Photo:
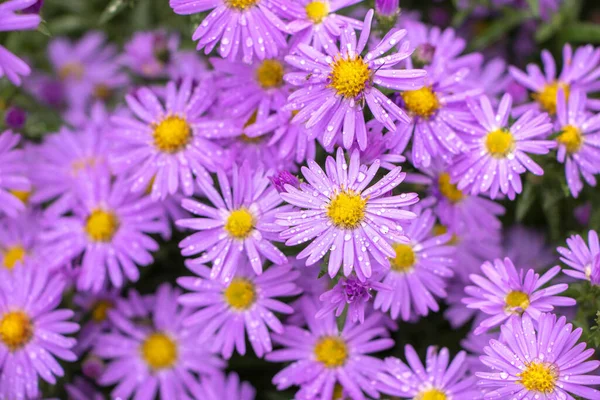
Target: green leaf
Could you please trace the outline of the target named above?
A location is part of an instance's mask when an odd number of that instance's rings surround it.
[[[519,222],[523,221],[523,220],[534,203],[536,198],[535,185],[531,182],[527,182],[521,195],[517,197],[516,212],[516,220]]]
[[[130,1],[126,0],[112,0],[105,9],[101,15],[99,19],[99,23],[100,25],[104,24],[109,21],[125,9],[126,6],[131,5]]]
[[[539,2],[541,0],[527,0],[527,2],[532,13],[535,17],[539,17],[540,13]]]
[[[348,310],[348,306],[345,306],[344,310],[340,316],[336,318],[336,322],[339,333],[340,332],[342,331],[345,325],[347,317]]]
[[[319,279],[327,274],[328,270],[327,267],[327,263],[322,262],[319,273],[317,279]]]
[[[512,30],[519,26],[525,21],[531,17],[530,13],[522,11],[516,11],[508,8],[501,17],[493,21],[483,33],[473,41],[472,47],[475,49],[483,49],[503,38]]]
[[[44,20],[42,20],[38,26],[37,31],[41,33],[46,36],[51,37],[52,35],[49,29],[48,28],[47,22]]]
[[[567,25],[562,32],[564,41],[568,42],[589,43],[600,43],[600,24],[580,22],[577,22],[572,24]]]

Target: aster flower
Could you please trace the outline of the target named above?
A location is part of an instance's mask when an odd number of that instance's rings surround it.
[[[135,192],[146,190],[150,181],[153,179],[151,195],[153,199],[162,199],[181,190],[186,196],[192,196],[194,188],[192,175],[206,174],[204,167],[214,168],[216,161],[223,159],[223,149],[210,141],[211,135],[199,129],[197,125],[214,102],[214,93],[207,79],[195,86],[190,79],[186,79],[178,88],[174,82],[168,82],[166,89],[166,98],[164,106],[150,89],[142,88],[137,91],[137,96],[130,95],[126,96],[126,102],[135,117],[114,116],[112,120],[115,126],[113,137],[122,145],[111,159],[111,164],[118,175],[129,175],[131,182],[131,190]]]
[[[282,0],[212,0],[208,2],[198,2],[194,0],[170,0],[169,4],[175,13],[183,15],[210,12],[199,25],[192,37],[194,41],[198,40],[197,49],[204,49],[205,54],[209,54],[219,42],[218,52],[220,56],[231,61],[239,59],[241,54],[244,61],[248,63],[257,58],[261,60],[277,56],[280,50],[286,47],[286,42],[284,34],[286,30],[285,24],[280,18],[288,13],[283,11],[294,5]]]
[[[558,147],[557,152],[557,160],[565,164],[565,175],[571,193],[576,199],[583,186],[580,174],[590,186],[596,186],[596,179],[594,175],[600,172],[599,162],[600,158],[600,115],[591,116],[586,113],[587,96],[579,90],[572,90],[567,103],[565,99],[565,92],[559,88],[557,104],[557,126],[561,133],[556,138]]]
[[[98,292],[104,288],[108,277],[114,287],[121,287],[126,280],[136,281],[140,278],[137,265],[146,266],[152,263],[153,258],[150,252],[158,250],[158,244],[148,234],[163,232],[162,208],[148,197],[129,193],[129,186],[122,179],[112,182],[109,174],[101,171],[96,175],[90,175],[79,184],[77,191],[77,203],[73,210],[73,215],[57,217],[48,222],[47,227],[41,235],[41,239],[48,250],[46,257],[50,266],[60,266],[81,255],[83,256],[80,273],[77,282],[78,289]]]
[[[105,371],[99,379],[99,384],[106,386],[118,383],[111,393],[112,397],[125,399],[134,398],[155,398],[156,394],[165,399],[174,399],[185,398],[199,389],[198,376],[216,374],[225,364],[207,350],[204,343],[197,342],[197,331],[184,328],[183,321],[190,315],[191,310],[177,305],[180,290],[171,288],[168,284],[163,284],[157,289],[154,304],[151,310],[151,324],[140,324],[122,314],[118,308],[109,311],[109,318],[116,329],[99,337],[94,351],[99,357],[110,360]]]
[[[558,317],[552,314],[541,314],[536,324],[528,315],[520,319],[512,319],[500,328],[506,344],[502,343],[497,340],[491,340],[489,346],[484,349],[486,354],[480,358],[483,363],[494,370],[490,372],[478,372],[479,385],[487,390],[484,399],[505,398],[523,398],[570,399],[574,395],[589,400],[600,398],[600,391],[587,387],[600,385],[600,377],[596,375],[585,375],[598,369],[600,361],[585,361],[594,354],[594,349],[586,349],[586,343],[576,344],[582,333],[582,328],[573,329],[572,324],[566,322],[565,317]]]
[[[220,373],[202,379],[200,392],[196,393],[199,399],[208,400],[221,400],[225,399],[246,400],[254,400],[257,391],[247,382],[240,382],[239,376],[235,373],[231,373],[227,375]]]
[[[426,363],[424,367],[412,345],[405,345],[405,354],[408,365],[394,357],[385,358],[385,372],[380,372],[378,376],[378,389],[383,393],[400,398],[431,400],[446,399],[466,399],[475,400],[481,398],[481,392],[475,388],[475,377],[467,375],[465,366],[466,352],[460,351],[450,363],[450,356],[447,348],[442,348],[439,352],[436,346],[427,347]]]
[[[560,260],[572,269],[562,270],[565,274],[576,279],[586,280],[590,280],[592,272],[592,268],[594,261],[600,253],[600,242],[597,233],[593,230],[588,231],[588,244],[586,244],[583,238],[579,235],[574,235],[566,239],[567,247],[558,247],[557,252],[561,255]]]
[[[368,168],[360,164],[360,156],[357,150],[352,151],[348,165],[342,150],[338,148],[336,159],[330,156],[326,159],[326,173],[312,160],[308,160],[308,167],[302,167],[302,173],[307,183],[302,183],[299,190],[286,184],[286,192],[280,194],[285,201],[302,209],[297,211],[277,213],[277,223],[288,228],[279,235],[286,241],[286,245],[293,246],[311,241],[309,245],[297,255],[298,259],[307,258],[306,265],[312,265],[329,253],[328,270],[330,277],[335,277],[343,263],[344,276],[349,276],[353,270],[361,281],[372,276],[371,258],[385,266],[389,264],[387,258],[396,255],[391,242],[407,242],[401,224],[415,217],[415,213],[402,209],[419,201],[416,193],[402,194],[394,196],[384,196],[403,181],[405,176],[400,167],[396,167],[375,184],[368,188],[379,168],[379,162],[375,162]]]
[[[387,170],[393,170],[397,165],[405,162],[406,158],[400,154],[395,154],[387,150],[387,140],[383,135],[384,125],[376,120],[372,120],[366,123],[367,129],[367,135],[369,138],[369,146],[360,152],[360,156],[361,160],[365,165],[369,166],[377,160],[379,160],[381,167]],[[355,144],[352,149],[359,148]]]
[[[574,54],[572,48],[569,44],[565,44],[562,53],[563,68],[558,77],[556,75],[556,64],[554,58],[548,50],[543,50],[541,54],[544,70],[544,74],[536,64],[528,64],[526,73],[513,66],[509,67],[510,74],[518,83],[524,86],[532,92],[531,96],[534,101],[515,108],[512,113],[519,115],[528,110],[544,111],[552,115],[556,114],[559,88],[563,90],[567,99],[571,91],[579,90],[585,93],[597,90],[600,86],[600,49],[595,49],[591,44],[577,48]]]
[[[380,291],[375,298],[374,308],[385,312],[389,311],[393,319],[397,319],[399,314],[404,321],[409,320],[414,313],[425,317],[430,310],[439,311],[439,306],[433,296],[446,297],[445,288],[448,280],[453,274],[452,268],[455,264],[454,256],[455,248],[447,245],[452,236],[447,233],[435,237],[433,230],[435,219],[431,210],[425,210],[417,219],[413,220],[406,232],[410,242],[397,242],[393,244],[394,253],[389,262],[391,267],[381,282],[391,287],[391,291]]]
[[[289,172],[284,170],[278,172],[274,175],[268,178],[279,193],[286,191],[285,190],[285,185],[291,185],[292,187],[299,188],[300,182],[297,177]]]
[[[512,199],[523,190],[520,175],[528,170],[536,175],[543,175],[543,169],[531,159],[527,154],[546,154],[556,145],[551,141],[540,139],[551,131],[552,126],[546,113],[535,116],[534,110],[527,112],[515,121],[512,126],[508,126],[508,120],[512,104],[512,97],[506,93],[499,104],[497,113],[494,113],[489,99],[485,96],[481,96],[479,101],[469,100],[467,105],[478,123],[466,123],[461,129],[469,135],[467,147],[464,153],[457,156],[450,172],[452,183],[456,183],[459,190],[467,191],[473,195],[489,192],[490,198],[497,198],[501,192]]]
[[[40,215],[34,212],[25,212],[14,218],[5,217],[0,219],[0,271],[0,276],[4,277],[4,270],[10,271],[17,266],[24,265],[29,265],[35,261],[40,250],[40,244],[38,236],[40,225],[39,223]]]
[[[551,265],[555,262],[555,255],[553,250],[546,241],[544,233],[535,229],[528,228],[522,225],[515,225],[504,230],[503,239],[503,251],[505,256],[509,258],[517,266],[523,268],[530,268],[539,271]]]
[[[292,121],[305,123],[307,128],[313,128],[317,132],[324,132],[322,140],[325,147],[330,149],[339,139],[345,148],[350,148],[356,141],[361,149],[366,149],[367,139],[363,107],[365,103],[376,119],[382,123],[392,132],[396,131],[395,119],[406,125],[411,119],[402,110],[382,93],[376,86],[397,90],[412,90],[421,87],[426,73],[422,70],[402,70],[392,68],[410,56],[407,41],[400,44],[400,50],[384,57],[382,55],[400,43],[407,34],[405,30],[392,30],[369,52],[362,56],[369,37],[373,13],[371,9],[366,16],[360,37],[357,43],[355,30],[347,26],[341,31],[340,50],[336,49],[334,56],[324,54],[316,49],[303,44],[298,45],[297,54],[287,55],[284,60],[301,71],[286,74],[285,79],[293,85],[302,87],[293,93],[289,98],[288,108],[299,111]]]
[[[40,15],[21,13],[26,9],[36,3],[36,0],[9,0],[0,5],[0,32],[7,32],[21,30],[35,30],[38,26],[41,20]],[[21,76],[26,76],[30,74],[31,70],[29,66],[22,60],[2,46],[0,46],[0,78],[6,76],[14,85],[21,85]]]
[[[190,266],[191,270],[200,277],[188,277],[178,279],[178,283],[183,287],[194,292],[180,296],[179,302],[195,311],[184,320],[184,326],[198,330],[200,342],[214,339],[213,350],[220,352],[227,359],[231,358],[234,348],[241,356],[246,354],[245,336],[246,332],[256,356],[261,357],[272,350],[269,328],[276,333],[282,333],[284,328],[274,313],[293,314],[293,308],[274,297],[286,297],[298,295],[301,291],[293,282],[300,275],[288,265],[270,267],[259,276],[255,275],[249,265],[246,263],[237,268],[236,273],[229,283],[223,283],[210,279],[210,269],[203,265]]]
[[[295,398],[327,400],[332,399],[335,387],[338,383],[348,395],[357,400],[366,400],[365,392],[369,397],[379,398],[375,378],[384,366],[381,360],[368,354],[393,347],[394,343],[392,339],[388,338],[386,329],[381,326],[382,314],[374,313],[367,317],[363,324],[354,324],[348,318],[343,329],[339,332],[332,314],[322,319],[315,319],[316,307],[312,299],[304,297],[301,303],[300,311],[307,321],[308,331],[297,326],[287,325],[283,334],[274,336],[275,341],[286,347],[267,354],[266,359],[273,362],[292,362],[292,364],[282,370],[273,378],[273,382],[280,391],[294,385],[301,387]]]
[[[82,354],[91,348],[102,333],[107,332],[111,325],[108,319],[108,311],[114,308],[119,300],[120,294],[120,289],[114,289],[107,290],[97,293],[77,293],[74,297],[73,301],[75,305],[87,314],[89,318],[85,324],[83,324],[78,336],[79,340],[74,350],[77,354]]]
[[[175,34],[169,34],[161,29],[156,31],[136,32],[130,40],[124,45],[124,52],[121,62],[135,73],[148,78],[155,78],[164,76],[172,59],[172,57],[177,50],[179,45],[179,37]]]
[[[286,210],[286,206],[280,206],[281,200],[276,190],[271,186],[263,168],[254,170],[245,165],[240,168],[234,165],[230,179],[222,170],[216,172],[221,194],[208,179],[199,177],[196,181],[201,191],[212,203],[213,207],[191,199],[183,199],[182,207],[200,218],[178,219],[177,226],[198,231],[180,242],[183,256],[202,254],[198,258],[188,262],[188,266],[212,261],[211,279],[219,278],[225,282],[229,281],[235,273],[239,263],[248,260],[257,274],[262,272],[264,257],[276,264],[284,264],[288,258],[271,242],[279,240],[278,233],[281,229],[275,223],[275,213]]]
[[[375,0],[375,8],[377,16],[390,18],[391,17],[397,18],[399,14],[400,10],[399,4],[399,0]]]
[[[5,214],[14,218],[17,214],[25,209],[25,204],[20,198],[30,192],[30,182],[26,175],[27,170],[25,154],[24,151],[16,148],[20,140],[20,136],[8,130],[0,133],[0,215]],[[4,3],[1,7],[10,3]]]
[[[64,376],[64,370],[56,359],[73,362],[77,358],[70,349],[76,344],[75,339],[65,336],[76,332],[79,328],[78,324],[68,321],[74,315],[71,310],[64,309],[56,310],[60,302],[65,285],[64,279],[55,274],[50,276],[45,268],[28,268],[20,266],[14,268],[9,278],[0,280],[0,399],[20,399],[39,398],[40,394],[38,383],[40,377],[50,384],[56,384],[57,378]]]
[[[559,284],[541,288],[553,279],[562,269],[558,266],[553,267],[541,276],[532,269],[525,270],[516,268],[510,259],[506,258],[504,260],[496,259],[493,263],[488,261],[481,265],[481,270],[484,276],[473,274],[469,277],[476,286],[467,286],[465,290],[466,296],[463,300],[467,307],[482,311],[482,312],[491,316],[480,322],[474,333],[479,334],[501,324],[508,319],[514,316],[527,315],[537,321],[542,313],[552,311],[555,306],[572,306],[576,304],[574,299],[557,295],[568,289],[568,284]]]

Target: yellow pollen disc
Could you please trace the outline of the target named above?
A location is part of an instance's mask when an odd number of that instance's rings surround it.
[[[230,8],[235,9],[240,11],[244,11],[254,6],[258,3],[259,0],[225,0],[226,5]]]
[[[88,218],[85,226],[85,230],[90,238],[94,241],[104,242],[108,242],[111,240],[118,228],[118,221],[116,217],[113,213],[99,209],[97,209],[92,212]]]
[[[391,269],[398,272],[407,272],[413,269],[416,259],[416,255],[414,251],[410,245],[404,244],[397,244],[393,246],[396,253],[395,257],[390,259]]]
[[[336,227],[346,229],[356,229],[364,219],[367,200],[362,198],[360,195],[350,190],[339,193],[333,198],[327,208],[327,215]]]
[[[94,96],[99,99],[104,100],[108,99],[112,93],[112,91],[110,87],[104,84],[99,84],[94,87]]]
[[[508,131],[500,129],[498,129],[488,133],[485,139],[485,145],[488,151],[493,157],[498,158],[505,158],[514,148],[514,139],[512,134]]]
[[[24,312],[18,311],[5,313],[0,319],[0,339],[12,352],[23,347],[29,342],[33,335],[33,328],[30,319]]]
[[[456,184],[452,184],[450,176],[448,173],[441,173],[438,179],[438,186],[441,193],[449,200],[455,204],[464,198],[463,192],[458,189]]]
[[[448,228],[445,226],[440,224],[436,224],[433,228],[432,232],[434,236],[439,236],[448,233]],[[459,236],[454,233],[453,232],[451,239],[447,244],[450,245],[457,245],[459,241]]]
[[[249,280],[242,278],[234,278],[224,292],[225,302],[232,308],[236,310],[243,311],[249,309],[254,304],[256,297],[255,285]]]
[[[542,91],[532,94],[532,98],[540,104],[542,108],[546,111],[551,115],[553,115],[556,113],[558,89],[562,88],[565,96],[565,100],[568,100],[569,94],[570,89],[568,84],[563,83],[553,82],[553,83],[545,85]]]
[[[82,64],[77,62],[71,62],[73,63],[68,63],[61,67],[58,73],[59,79],[64,80],[70,78],[78,80],[81,80],[84,74],[84,68]]]
[[[314,351],[317,361],[321,362],[328,368],[335,368],[344,365],[348,357],[348,352],[346,344],[340,337],[334,336],[326,336],[318,340],[315,346]]]
[[[310,19],[313,23],[318,24],[322,22],[325,17],[329,14],[329,6],[326,2],[320,1],[311,1],[305,8],[307,15],[308,19]]]
[[[352,58],[337,58],[332,65],[332,70],[329,76],[331,83],[327,86],[336,90],[337,94],[341,95],[347,98],[355,98],[364,91],[371,74],[369,67],[359,55]]]
[[[430,389],[421,393],[414,398],[417,400],[446,400],[447,398],[446,394],[441,391],[437,389]]]
[[[535,392],[546,393],[550,393],[554,391],[558,375],[558,371],[554,365],[534,361],[527,364],[526,369],[517,375],[520,379],[518,382],[524,386],[527,390]]]
[[[509,311],[515,311],[511,309],[519,309],[523,311],[527,309],[530,305],[529,296],[525,293],[521,291],[512,291],[508,293],[505,299],[506,306],[512,310]]]
[[[22,203],[27,204],[28,201],[31,194],[31,192],[30,191],[10,190],[9,192],[20,200]]]
[[[159,124],[152,124],[153,130],[154,145],[160,150],[164,152],[173,153],[183,149],[187,145],[191,138],[191,128],[185,119],[175,116],[171,116],[162,120]]]
[[[256,78],[258,82],[264,89],[268,89],[276,87],[279,87],[283,84],[284,68],[281,62],[275,60],[267,59],[269,60],[264,60],[256,70]]]
[[[108,311],[114,307],[113,303],[107,300],[99,300],[93,308],[91,313],[92,319],[96,322],[102,322],[106,320]]]
[[[431,117],[440,107],[439,101],[436,95],[433,91],[431,87],[423,87],[422,89],[401,92],[401,96],[409,112],[414,115],[427,119]]]
[[[223,228],[233,237],[237,239],[244,239],[248,237],[252,231],[254,227],[254,217],[248,210],[244,208],[240,208],[231,212]]]
[[[16,245],[7,248],[4,253],[3,264],[7,269],[12,270],[17,263],[23,263],[24,259],[25,259],[26,253],[25,249],[20,245]]]
[[[568,153],[572,154],[577,152],[581,147],[583,143],[584,138],[580,130],[576,127],[572,125],[566,125],[563,129],[561,134],[556,139],[558,143],[564,145]]]
[[[157,332],[149,335],[144,341],[141,346],[142,357],[151,369],[158,370],[172,367],[177,360],[178,349],[176,344],[170,337],[163,333]]]

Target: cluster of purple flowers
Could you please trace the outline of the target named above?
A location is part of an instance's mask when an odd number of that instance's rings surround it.
[[[183,15],[205,13],[192,38],[203,53],[179,49],[180,37],[163,30],[136,33],[121,51],[97,31],[78,39],[53,38],[47,53],[52,72],[31,71],[26,63],[0,45],[0,75],[60,112],[66,126],[35,143],[8,129],[0,134],[0,399],[41,399],[40,379],[52,385],[64,375],[63,362],[81,361],[81,373],[65,384],[70,399],[103,399],[99,387],[109,387],[113,399],[255,399],[256,389],[225,368],[234,354],[255,356],[274,363],[288,362],[272,379],[278,390],[297,389],[294,399],[361,399],[385,397],[425,400],[600,398],[599,362],[579,339],[583,332],[561,316],[577,303],[564,293],[576,279],[600,286],[600,241],[592,230],[587,241],[574,234],[559,251],[568,280],[556,278],[563,271],[538,234],[517,226],[505,229],[499,219],[506,211],[500,200],[513,200],[523,192],[523,174],[544,175],[540,157],[555,151],[558,162],[564,164],[567,188],[575,199],[600,171],[600,104],[590,96],[600,90],[600,48],[564,46],[560,74],[551,53],[542,51],[543,70],[533,63],[524,71],[478,53],[466,53],[467,42],[451,28],[443,30],[399,13],[398,1],[376,1],[376,11],[357,6],[349,16],[340,13],[360,0],[169,0],[173,12]],[[452,327],[470,327],[463,350],[452,358],[447,348],[428,347],[424,365],[412,345],[405,346],[405,361],[376,354],[402,344],[394,341],[395,331],[442,309]],[[158,253],[173,236],[180,238],[179,249],[190,274],[143,294],[132,287],[155,262]],[[11,0],[0,3],[0,31],[35,29],[40,22],[33,0]],[[531,93],[525,100],[509,94],[511,85]],[[547,9],[556,9],[556,1],[546,1]]]

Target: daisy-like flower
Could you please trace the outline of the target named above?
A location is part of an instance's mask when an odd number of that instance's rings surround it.
[[[391,267],[381,282],[391,287],[391,291],[380,291],[375,298],[374,308],[385,312],[389,311],[393,319],[397,319],[399,314],[404,321],[409,320],[414,313],[421,316],[426,316],[430,310],[438,312],[439,306],[434,297],[447,297],[445,288],[448,280],[453,274],[452,268],[455,264],[454,256],[455,248],[447,245],[453,236],[449,232],[435,237],[433,229],[435,221],[432,211],[428,209],[412,222],[406,231],[406,235],[410,238],[409,242],[397,242],[393,244],[394,253],[389,262]]]
[[[77,345],[74,350],[78,354],[82,354],[91,348],[101,334],[106,332],[111,325],[108,319],[108,311],[114,308],[119,300],[120,294],[120,289],[111,289],[98,293],[77,293],[74,297],[73,301],[75,305],[86,313],[89,318],[85,324],[83,324],[78,336],[79,338]]]
[[[486,355],[479,357],[483,363],[494,370],[490,372],[477,372],[478,384],[487,390],[484,399],[515,398],[536,398],[552,400],[565,399],[572,399],[573,395],[591,400],[600,398],[600,391],[588,387],[600,385],[600,375],[586,375],[596,370],[600,364],[597,360],[587,361],[594,353],[594,349],[586,349],[586,343],[576,344],[581,337],[582,329],[578,328],[574,330],[572,324],[566,322],[566,318],[550,314],[542,314],[536,324],[528,315],[520,319],[512,319],[501,327],[503,342],[492,340],[484,350]]]
[[[14,218],[5,217],[0,219],[0,270],[11,270],[17,266],[22,265],[26,265],[35,261],[40,249],[40,244],[38,236],[40,226],[39,222],[40,216],[38,213],[30,212],[25,212]],[[3,276],[3,272],[0,272],[0,276]]]
[[[165,75],[168,69],[173,57],[177,50],[179,45],[179,37],[175,34],[169,34],[165,31],[161,30],[156,31],[138,32],[134,34],[130,41],[125,44],[124,51],[121,62],[131,70],[140,75],[149,78],[157,78]]]
[[[164,105],[148,87],[139,89],[136,96],[130,95],[126,96],[126,102],[135,117],[114,116],[112,120],[115,126],[113,137],[122,145],[110,161],[116,174],[130,176],[132,192],[144,191],[153,179],[151,195],[153,199],[163,199],[169,194],[174,194],[180,190],[187,196],[192,196],[194,189],[192,174],[197,175],[206,173],[204,167],[215,168],[215,160],[223,160],[223,150],[209,140],[213,132],[207,133],[199,129],[197,125],[214,102],[214,92],[207,79],[194,86],[192,79],[185,79],[178,88],[174,82],[169,82],[166,87],[166,99]]]
[[[25,210],[25,205],[22,199],[28,196],[31,186],[30,182],[26,175],[27,171],[25,152],[16,148],[20,140],[20,135],[14,133],[9,130],[0,133],[0,215],[5,214],[11,217],[15,217],[21,211]]]
[[[288,14],[286,10],[294,5],[282,0],[212,0],[205,2],[199,2],[195,0],[170,0],[169,4],[175,13],[182,15],[210,12],[202,21],[192,36],[192,40],[198,40],[197,49],[204,49],[205,54],[209,54],[219,42],[218,52],[220,56],[232,61],[241,57],[247,64],[257,58],[261,60],[274,57],[287,45],[284,34],[286,30],[285,23],[279,18]]]
[[[499,104],[497,113],[494,113],[490,100],[485,96],[481,96],[479,101],[469,100],[468,105],[477,122],[461,124],[463,130],[469,137],[466,151],[457,156],[450,172],[452,183],[456,183],[459,190],[466,191],[473,195],[489,192],[490,198],[497,198],[501,192],[513,200],[522,190],[521,174],[528,171],[536,175],[543,175],[543,169],[531,159],[527,154],[547,154],[556,144],[552,141],[542,139],[552,130],[552,125],[546,113],[538,114],[531,110],[520,117],[509,127],[508,120],[512,104],[512,97],[506,93]]]
[[[447,348],[443,348],[438,352],[437,346],[428,346],[425,365],[424,367],[412,345],[405,345],[405,356],[409,365],[394,357],[385,358],[385,372],[379,373],[378,378],[379,382],[378,389],[383,393],[401,398],[427,400],[464,399],[475,400],[481,398],[481,393],[475,386],[475,377],[466,375],[467,370],[465,364],[466,352],[460,351],[450,363],[450,355]]]
[[[247,382],[240,382],[239,376],[235,373],[231,373],[227,375],[220,373],[203,378],[201,382],[201,387],[198,398],[205,400],[222,400],[226,399],[239,400],[254,400],[257,391]]]
[[[137,265],[146,266],[152,263],[153,257],[150,252],[158,250],[159,246],[148,234],[163,232],[162,208],[148,197],[130,193],[128,185],[122,179],[111,183],[111,176],[105,172],[100,172],[81,181],[77,191],[77,203],[73,210],[73,215],[62,216],[47,222],[47,229],[40,235],[47,251],[47,259],[50,266],[60,266],[83,254],[80,274],[77,280],[77,289],[98,292],[104,288],[108,277],[114,287],[121,287],[126,280],[136,282],[139,278],[139,271]]]
[[[367,132],[363,110],[365,103],[378,121],[382,123],[392,132],[396,131],[395,119],[406,125],[410,120],[406,113],[383,94],[376,86],[397,90],[412,90],[420,88],[423,84],[424,70],[412,70],[394,69],[393,67],[410,56],[407,42],[402,42],[398,51],[386,56],[381,56],[400,43],[407,34],[405,30],[392,30],[367,54],[363,55],[370,33],[373,11],[369,10],[365,19],[358,43],[355,30],[347,26],[341,31],[340,50],[336,48],[334,56],[324,54],[312,47],[302,44],[297,47],[297,54],[287,55],[284,60],[301,71],[286,74],[285,79],[292,84],[301,87],[289,97],[288,109],[299,111],[292,121],[305,123],[306,128],[314,128],[314,132],[324,132],[322,140],[325,148],[332,148],[337,141],[341,141],[346,149],[356,142],[362,150],[367,147]]]
[[[596,186],[596,179],[594,175],[600,172],[599,164],[600,160],[600,115],[590,116],[586,111],[587,96],[579,90],[572,90],[567,103],[565,99],[565,92],[559,88],[557,104],[557,126],[561,133],[556,138],[558,147],[557,152],[557,160],[565,164],[565,175],[571,193],[576,199],[583,188],[583,183],[580,174],[590,186]]]
[[[292,362],[292,364],[282,370],[273,378],[273,382],[280,391],[294,385],[302,387],[295,397],[296,399],[331,400],[337,383],[348,395],[357,400],[365,400],[367,395],[372,398],[379,398],[375,378],[384,366],[383,361],[367,354],[381,351],[393,347],[394,343],[392,339],[388,338],[386,329],[381,326],[382,314],[376,312],[367,317],[363,324],[354,324],[348,318],[342,331],[338,330],[333,313],[322,319],[315,319],[316,307],[314,300],[304,296],[300,304],[300,311],[305,317],[309,330],[291,325],[286,326],[283,334],[274,336],[275,341],[286,347],[272,352],[265,356],[267,360],[275,362]]]
[[[291,21],[287,25],[287,30],[292,36],[290,43],[290,52],[293,52],[297,45],[301,43],[311,46],[317,50],[325,52],[332,56],[336,55],[336,48],[335,43],[338,39],[342,31],[347,27],[360,30],[363,25],[361,21],[341,15],[335,14],[336,11],[360,2],[360,0],[300,0],[298,3],[298,8],[291,9]]]
[[[281,229],[275,222],[275,214],[288,208],[280,205],[281,201],[278,193],[271,185],[262,166],[255,170],[244,164],[239,168],[235,164],[230,178],[221,170],[217,171],[217,178],[221,194],[208,179],[200,177],[196,180],[201,192],[212,203],[213,207],[192,199],[184,199],[181,206],[191,213],[200,217],[178,220],[178,226],[199,231],[189,236],[180,242],[183,256],[189,256],[203,253],[200,257],[188,262],[189,266],[199,263],[212,262],[211,279],[219,278],[225,282],[230,281],[236,270],[239,263],[248,260],[257,274],[262,272],[264,257],[276,264],[284,264],[288,259],[271,241],[279,241],[278,233]]]
[[[588,231],[588,244],[586,244],[583,238],[579,235],[574,235],[566,239],[567,247],[558,247],[557,252],[561,255],[560,260],[572,269],[562,270],[565,274],[574,278],[584,280],[590,280],[594,261],[600,253],[600,242],[597,233],[593,230]]]
[[[536,64],[528,64],[526,73],[513,66],[509,67],[510,74],[517,82],[531,91],[532,102],[514,108],[513,113],[519,115],[529,110],[544,111],[552,115],[556,114],[559,88],[563,90],[567,99],[571,91],[580,90],[585,93],[592,92],[598,89],[600,82],[600,49],[595,49],[591,44],[577,48],[574,54],[572,48],[568,43],[563,48],[563,69],[557,78],[556,64],[554,58],[548,50],[543,50],[541,54],[544,70],[544,74]]]
[[[21,266],[14,268],[9,278],[0,280],[0,399],[28,399],[39,398],[40,394],[38,384],[39,377],[50,384],[56,384],[56,377],[62,377],[65,373],[56,358],[71,362],[76,360],[75,354],[70,350],[76,343],[75,339],[65,336],[75,332],[80,328],[77,324],[69,321],[73,316],[73,311],[65,309],[55,310],[61,301],[66,282],[58,275],[49,275],[45,268],[29,268]]]
[[[527,315],[537,321],[542,313],[552,311],[555,306],[573,306],[577,302],[573,299],[557,295],[568,289],[568,284],[559,284],[541,288],[554,278],[561,270],[560,266],[555,266],[542,275],[535,273],[533,269],[517,269],[509,258],[503,260],[497,259],[492,262],[487,261],[480,267],[484,276],[473,274],[469,277],[476,286],[467,286],[465,290],[466,296],[463,300],[467,307],[478,310],[490,316],[481,322],[474,331],[475,334],[483,333],[492,328],[501,324],[508,319],[514,316]]]
[[[415,217],[415,214],[402,208],[416,203],[418,198],[416,193],[403,194],[392,196],[385,196],[402,182],[405,176],[400,167],[396,167],[375,184],[367,188],[377,173],[380,164],[377,160],[368,168],[361,164],[358,150],[353,151],[348,165],[343,150],[338,148],[336,158],[328,157],[325,164],[326,172],[312,160],[308,160],[308,168],[303,166],[302,171],[306,183],[301,183],[299,190],[289,185],[285,186],[286,192],[280,194],[285,201],[302,209],[277,214],[277,223],[287,227],[279,236],[286,241],[286,245],[293,246],[312,241],[309,245],[297,255],[298,259],[307,258],[306,265],[311,265],[322,259],[329,251],[328,271],[330,276],[334,277],[343,265],[344,276],[349,276],[353,270],[361,281],[372,276],[372,259],[384,266],[389,265],[388,258],[396,255],[391,243],[407,242],[402,224]]]
[[[22,30],[35,30],[38,26],[41,20],[40,16],[36,14],[21,13],[27,8],[35,4],[37,0],[9,0],[0,5],[0,32],[4,32]],[[29,75],[31,71],[30,67],[22,60],[2,46],[0,44],[0,78],[6,76],[14,85],[21,85],[21,77]]]
[[[183,321],[190,315],[191,310],[178,305],[177,300],[181,291],[172,288],[167,284],[163,284],[157,290],[149,323],[139,323],[120,312],[118,308],[109,311],[109,318],[114,326],[114,330],[99,337],[94,351],[99,357],[110,360],[104,372],[99,379],[100,385],[111,385],[119,383],[111,393],[111,397],[124,399],[135,398],[152,399],[158,395],[165,399],[181,399],[188,398],[199,389],[198,376],[215,374],[224,366],[224,362],[206,350],[205,343],[198,342],[197,331],[184,328]]]
[[[189,267],[199,277],[185,277],[177,280],[182,287],[194,292],[180,296],[179,302],[195,311],[185,319],[184,325],[200,332],[199,341],[206,341],[213,338],[213,350],[221,353],[225,359],[230,359],[235,349],[241,356],[246,354],[245,334],[246,332],[256,356],[261,357],[272,350],[269,328],[274,332],[281,334],[284,328],[274,313],[293,314],[293,308],[274,298],[294,296],[302,292],[294,282],[299,276],[298,271],[293,271],[290,265],[270,267],[259,276],[255,275],[247,262],[239,267],[231,282],[226,284],[210,279],[210,269],[202,264]]]

